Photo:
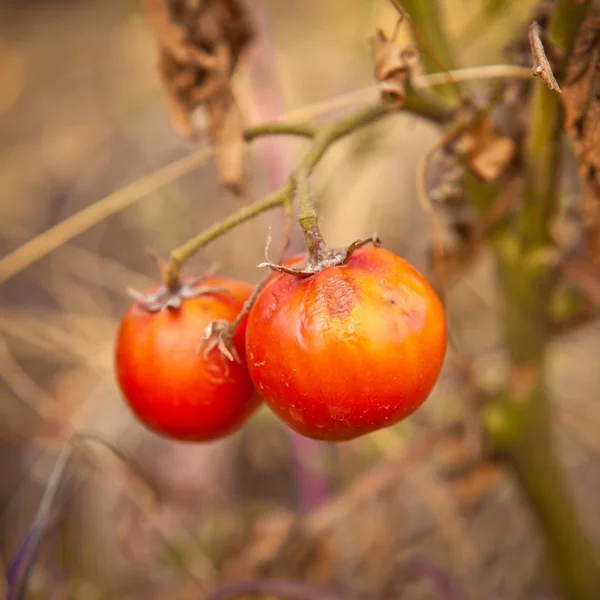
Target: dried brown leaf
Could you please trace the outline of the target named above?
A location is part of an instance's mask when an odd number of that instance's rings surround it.
[[[159,75],[165,93],[168,109],[172,124],[179,135],[188,139],[195,139],[196,133],[191,117],[191,113],[193,109],[190,101],[183,92],[187,89],[192,88],[194,84],[194,75],[191,70],[186,72],[178,69],[178,65],[166,51],[160,49],[159,62]]]
[[[584,190],[581,207],[582,215],[582,222],[586,236],[589,256],[595,267],[600,268],[600,17],[594,17],[587,20],[581,27],[573,54],[569,62],[563,92],[566,114],[566,127],[574,138],[574,148],[580,162],[579,174]]]
[[[590,267],[590,265],[577,259],[570,259],[563,264],[562,273],[566,280],[577,288],[588,300],[596,310],[600,310],[600,279],[596,270]]]
[[[482,181],[487,182],[494,180],[508,167],[516,152],[516,144],[511,138],[500,135],[490,119],[477,119],[473,125],[461,135],[456,145],[456,150],[464,159],[467,165],[476,177]]]
[[[207,0],[200,2],[193,0],[144,0],[148,20],[155,33],[159,47],[159,74],[166,96],[170,117],[179,134],[189,139],[196,139],[199,133],[193,117],[197,108],[204,107],[208,116],[208,136],[216,148],[217,165],[220,180],[234,191],[241,191],[244,180],[243,124],[240,112],[231,89],[230,80],[241,53],[253,36],[253,26],[242,0]]]
[[[210,104],[210,135],[216,147],[216,158],[219,175],[222,182],[236,192],[241,192],[240,186],[245,174],[245,143],[243,135],[244,126],[240,110],[234,97],[231,93],[228,98],[221,97],[218,102]]]
[[[208,69],[214,61],[208,53],[190,43],[187,30],[183,25],[175,22],[172,17],[172,7],[175,3],[168,0],[144,0],[145,7],[149,22],[154,31],[160,46],[171,56],[180,63],[196,62]]]

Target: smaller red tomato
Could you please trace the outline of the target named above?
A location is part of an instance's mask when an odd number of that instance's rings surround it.
[[[159,434],[179,440],[206,441],[222,437],[235,431],[250,417],[261,402],[255,392],[246,366],[244,343],[246,318],[239,324],[232,341],[242,362],[226,361],[216,348],[206,357],[200,345],[208,325],[214,320],[234,321],[253,290],[251,286],[243,282],[213,275],[194,284],[204,289],[221,288],[231,292],[214,291],[182,299],[179,308],[150,312],[138,303],[133,304],[122,319],[116,341],[116,374],[119,386],[132,411],[142,423]],[[157,287],[147,293],[156,292]]]
[[[246,336],[246,350],[249,370],[256,388],[270,408],[293,429],[309,437],[331,441],[348,440],[398,422],[414,412],[427,398],[439,375],[446,351],[446,330],[443,308],[433,289],[421,274],[405,260],[382,248],[360,248],[344,264],[327,267],[308,277],[279,273],[274,274],[256,300],[250,312]],[[291,265],[307,257],[297,257],[286,264]]]

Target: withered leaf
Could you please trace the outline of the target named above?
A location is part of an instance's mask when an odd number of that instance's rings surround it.
[[[207,130],[208,135],[216,151],[219,179],[232,190],[238,192],[242,191],[245,173],[243,123],[240,111],[231,88],[231,78],[242,51],[252,38],[254,32],[251,20],[241,0],[144,0],[148,20],[154,30],[159,47],[159,75],[166,95],[169,112],[174,126],[179,134],[189,139],[197,139],[199,132],[193,119],[196,109],[204,108],[209,120]]]
[[[412,47],[401,49],[397,46],[393,38],[389,40],[381,29],[376,29],[375,35],[369,39],[375,63],[375,78],[379,82],[381,103],[388,108],[397,109],[403,105],[406,94],[406,85],[410,70],[419,60],[418,51]]]
[[[566,115],[566,127],[573,136],[575,152],[580,162],[579,175],[583,185],[583,196],[581,206],[583,224],[589,257],[595,267],[600,268],[600,17],[594,17],[589,19],[581,26],[573,53],[569,62],[563,93]]]
[[[493,181],[505,170],[512,160],[516,151],[516,144],[511,138],[503,136],[497,132],[493,122],[488,118],[475,120],[473,125],[462,134],[456,143],[456,150],[464,159],[466,164],[477,178],[485,182]]]
[[[596,269],[587,263],[576,259],[570,259],[563,264],[562,273],[566,280],[578,288],[592,304],[596,310],[600,310],[600,280]]]
[[[223,97],[219,103],[209,103],[209,117],[210,125],[209,133],[216,147],[216,155],[217,167],[221,180],[227,184],[234,192],[241,192],[239,186],[243,180],[245,171],[245,142],[243,136],[243,122],[241,113],[234,97],[231,93],[228,100]]]

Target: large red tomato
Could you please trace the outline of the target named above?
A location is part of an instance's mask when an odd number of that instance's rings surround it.
[[[232,323],[253,291],[249,284],[218,276],[211,276],[198,282],[204,288],[224,288],[231,292],[231,296],[221,290],[183,299],[180,308],[150,312],[136,302],[130,307],[121,322],[116,343],[116,376],[123,394],[135,415],[149,428],[165,436],[179,440],[204,441],[222,437],[238,429],[258,407],[260,401],[255,392],[246,366],[244,344],[246,318],[237,328],[233,341],[242,363],[224,360],[216,348],[205,358],[200,344],[206,328],[212,320],[222,319]]]
[[[416,410],[428,396],[440,373],[446,350],[446,328],[443,308],[435,292],[421,274],[407,262],[389,251],[379,248],[358,249],[343,265],[328,267],[308,278],[275,272],[258,297],[249,315],[246,336],[246,354],[250,373],[256,388],[273,411],[293,429],[309,437],[332,441],[348,440],[398,422]],[[301,255],[287,262],[288,266],[307,258]]]

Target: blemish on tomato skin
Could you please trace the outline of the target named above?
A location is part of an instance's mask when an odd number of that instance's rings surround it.
[[[359,298],[359,292],[357,284],[352,276],[338,269],[333,270],[318,282],[317,293],[314,302],[317,309],[321,308],[327,312],[329,317],[342,319],[350,315]]]

